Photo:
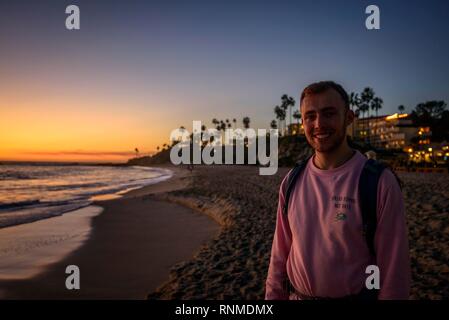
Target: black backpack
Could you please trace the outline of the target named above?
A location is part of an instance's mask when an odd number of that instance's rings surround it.
[[[373,159],[368,159],[365,164],[361,173],[359,181],[359,203],[362,214],[363,228],[363,232],[367,245],[372,256],[375,257],[374,240],[377,224],[377,189],[379,179],[383,171],[387,166]],[[289,173],[287,180],[287,188],[285,194],[285,200],[283,208],[283,214],[288,215],[288,206],[291,193],[300,174],[305,167],[310,157],[304,160],[299,161]]]

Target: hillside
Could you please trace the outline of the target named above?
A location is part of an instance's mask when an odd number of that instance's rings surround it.
[[[291,167],[298,161],[307,157],[313,153],[313,151],[307,142],[305,137],[301,135],[302,136],[288,136],[280,137],[278,143],[278,165],[281,167]],[[145,166],[165,164],[170,163],[170,152],[171,148],[165,149],[152,156],[147,156],[130,159],[127,164],[130,165],[136,165]],[[349,142],[352,147],[363,153],[372,150],[376,152],[378,156],[378,158],[387,161],[392,161],[397,154],[390,151],[377,149],[364,142],[358,141],[350,141]]]

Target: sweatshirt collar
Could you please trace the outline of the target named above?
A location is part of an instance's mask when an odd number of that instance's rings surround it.
[[[344,163],[338,167],[331,169],[326,169],[328,170],[318,168],[314,163],[315,154],[311,157],[309,163],[308,162],[308,167],[311,171],[312,172],[318,175],[325,176],[331,176],[337,174],[339,174],[343,172],[352,170],[361,157],[364,158],[364,156],[357,150],[355,150],[355,151],[351,158],[349,159]]]

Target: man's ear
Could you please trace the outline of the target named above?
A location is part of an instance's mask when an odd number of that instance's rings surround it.
[[[347,109],[346,116],[346,126],[348,126],[353,123],[355,115],[353,111],[349,109],[348,111]]]

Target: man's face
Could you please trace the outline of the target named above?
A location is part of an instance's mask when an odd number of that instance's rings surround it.
[[[301,106],[301,111],[305,133],[307,140],[314,150],[324,153],[329,153],[335,150],[345,141],[346,135],[346,128],[353,120],[354,115],[352,111],[345,108],[344,101],[336,90],[329,89],[321,93],[307,96],[303,100]]]

